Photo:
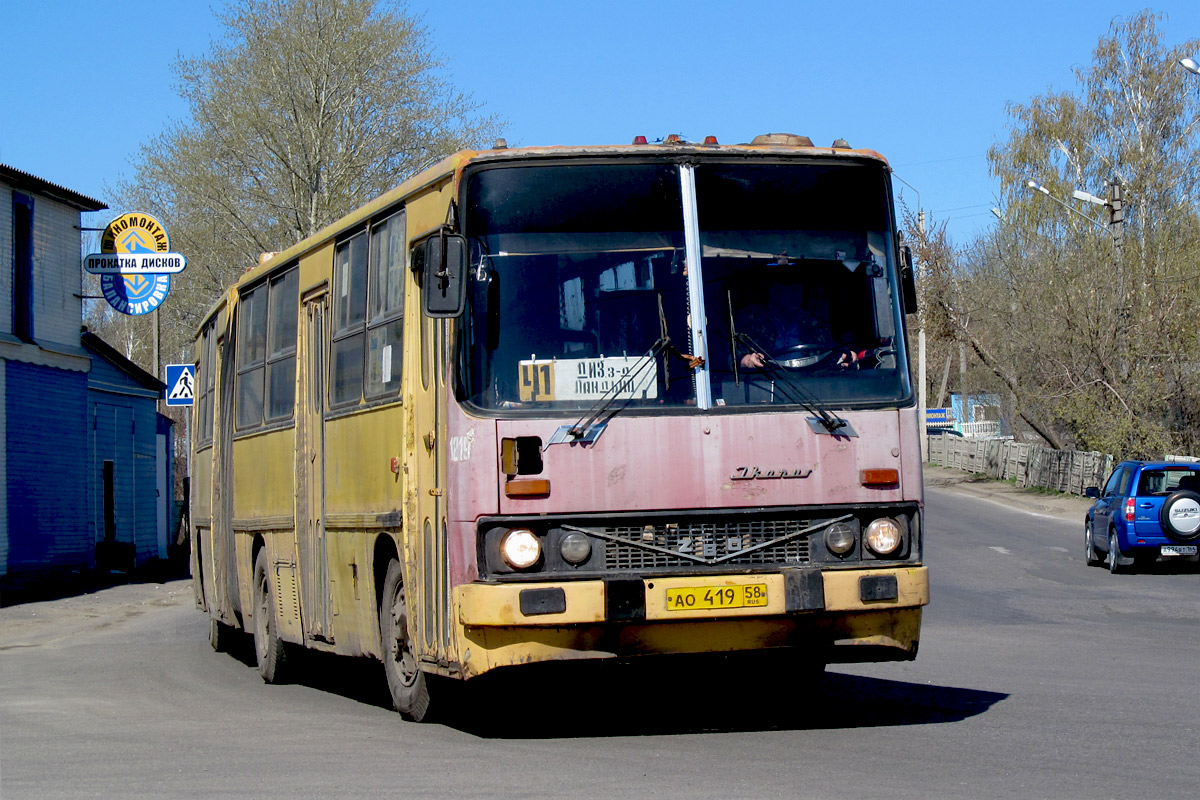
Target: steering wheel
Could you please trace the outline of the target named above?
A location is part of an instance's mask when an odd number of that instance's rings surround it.
[[[770,355],[770,359],[779,366],[792,369],[800,369],[809,368],[817,365],[834,354],[838,350],[827,345],[817,344],[797,344],[774,351]]]

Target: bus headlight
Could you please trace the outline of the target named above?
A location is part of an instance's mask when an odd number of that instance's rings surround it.
[[[825,534],[825,543],[830,552],[836,555],[845,555],[853,549],[855,544],[855,539],[853,530],[850,526],[843,523],[836,523],[828,528]]]
[[[561,539],[560,549],[563,559],[570,564],[577,565],[587,560],[591,554],[591,544],[587,536],[578,532],[570,532]]]
[[[507,532],[500,543],[501,556],[508,565],[514,569],[526,569],[537,563],[541,555],[541,544],[539,539],[531,530],[518,528]]]
[[[891,554],[898,550],[902,542],[902,532],[897,522],[889,518],[881,518],[873,521],[867,528],[864,539],[868,548],[877,555],[883,556]]]

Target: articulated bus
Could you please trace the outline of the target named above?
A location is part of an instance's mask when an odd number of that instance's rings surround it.
[[[800,676],[834,663],[914,659],[929,584],[921,553],[923,496],[917,413],[905,346],[905,315],[916,307],[911,255],[897,231],[888,162],[876,152],[770,133],[738,145],[638,138],[625,146],[495,148],[455,154],[285,252],[266,254],[211,309],[198,331],[192,482],[193,575],[217,650],[239,629],[252,633],[262,678],[279,681],[293,647],[380,659],[396,709],[407,719],[424,719],[445,684],[535,662],[696,654],[775,653]]]

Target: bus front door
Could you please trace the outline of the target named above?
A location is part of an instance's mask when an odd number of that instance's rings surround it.
[[[326,284],[304,296],[305,319],[302,343],[305,352],[298,358],[300,369],[305,372],[298,383],[300,387],[297,406],[297,539],[301,582],[302,614],[306,638],[327,642],[333,642],[330,616],[331,606],[329,595],[327,542],[325,526],[325,457],[324,418],[326,365],[325,332],[328,319],[328,296]]]

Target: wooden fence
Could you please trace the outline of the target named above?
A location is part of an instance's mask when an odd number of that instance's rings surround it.
[[[1014,480],[1018,486],[1046,488],[1066,493],[1081,495],[1088,486],[1102,486],[1115,464],[1112,456],[1095,452],[1061,451],[1036,445],[997,439],[977,440],[941,435],[929,437],[929,464],[984,474],[997,480]]]

